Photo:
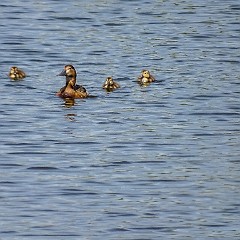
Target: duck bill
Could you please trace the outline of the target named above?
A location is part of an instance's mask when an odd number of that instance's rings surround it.
[[[66,76],[66,71],[64,69],[62,72],[57,75],[58,76]]]

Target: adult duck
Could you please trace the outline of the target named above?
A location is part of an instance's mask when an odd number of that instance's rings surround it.
[[[146,84],[147,84],[151,83],[155,81],[155,77],[152,76],[149,71],[144,69],[144,70],[141,71],[141,75],[138,77],[138,82],[143,85]]]
[[[77,74],[75,68],[71,65],[66,65],[63,70],[58,76],[65,76],[66,78],[66,85],[59,90],[56,94],[58,96],[64,98],[74,98],[72,99],[79,98],[85,98],[89,96],[88,92],[86,90],[83,86],[79,85],[76,84],[76,78]]]
[[[26,75],[24,71],[15,66],[12,66],[10,69],[8,76],[13,80],[20,80],[26,77]]]
[[[116,81],[114,81],[112,77],[107,77],[102,87],[104,89],[109,92],[114,90],[121,87],[120,86]]]

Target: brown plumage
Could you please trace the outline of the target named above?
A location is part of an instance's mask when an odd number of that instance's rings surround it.
[[[66,85],[59,90],[56,94],[58,96],[64,98],[74,98],[72,99],[79,98],[85,98],[89,96],[88,92],[86,90],[83,86],[79,85],[76,84],[76,78],[77,74],[75,68],[71,65],[67,65],[63,68],[65,69],[58,75],[61,76],[66,76]]]
[[[152,76],[149,71],[144,69],[144,70],[141,71],[141,75],[138,77],[138,81],[139,83],[145,85],[143,84],[148,84],[153,82],[155,81],[155,77]]]
[[[10,79],[11,78],[13,80],[20,80],[26,77],[26,74],[22,70],[15,66],[14,66],[10,68],[10,71],[8,75]]]
[[[102,87],[104,89],[107,91],[109,91],[109,92],[114,90],[121,87],[120,86],[116,81],[114,81],[112,77],[107,77]]]

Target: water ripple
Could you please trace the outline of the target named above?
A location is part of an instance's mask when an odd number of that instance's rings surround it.
[[[235,0],[223,1],[168,1],[129,0],[111,1],[60,1],[52,0],[47,2],[41,1],[12,1],[0,3],[1,96],[0,125],[0,199],[0,239],[42,238],[103,239],[234,239],[240,234],[239,227],[239,113],[239,5]],[[82,100],[78,99],[71,105],[55,96],[55,92],[65,84],[66,79],[56,76],[67,63],[76,66],[78,83],[86,87],[92,97]],[[142,69],[148,69],[157,78],[153,84],[143,87],[136,83]],[[8,71],[14,64],[28,73],[23,81],[11,81],[8,77]],[[120,89],[110,93],[103,92],[102,85],[107,76],[111,76],[122,85]]]

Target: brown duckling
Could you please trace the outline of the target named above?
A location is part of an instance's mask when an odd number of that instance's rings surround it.
[[[67,65],[63,68],[65,69],[57,76],[66,76],[66,85],[59,90],[56,94],[58,96],[64,98],[85,98],[89,96],[88,92],[86,90],[83,86],[79,85],[76,84],[76,78],[77,74],[75,68],[71,65]]]
[[[114,90],[121,87],[120,86],[116,81],[114,81],[112,77],[107,77],[106,80],[103,85],[102,88],[109,92]]]
[[[144,70],[141,71],[141,75],[138,77],[138,81],[139,83],[145,85],[143,84],[148,84],[155,81],[155,77],[152,76],[149,71],[144,69]]]
[[[26,74],[22,70],[15,66],[14,66],[10,68],[10,71],[8,75],[10,79],[11,78],[13,80],[20,80],[26,77]]]

